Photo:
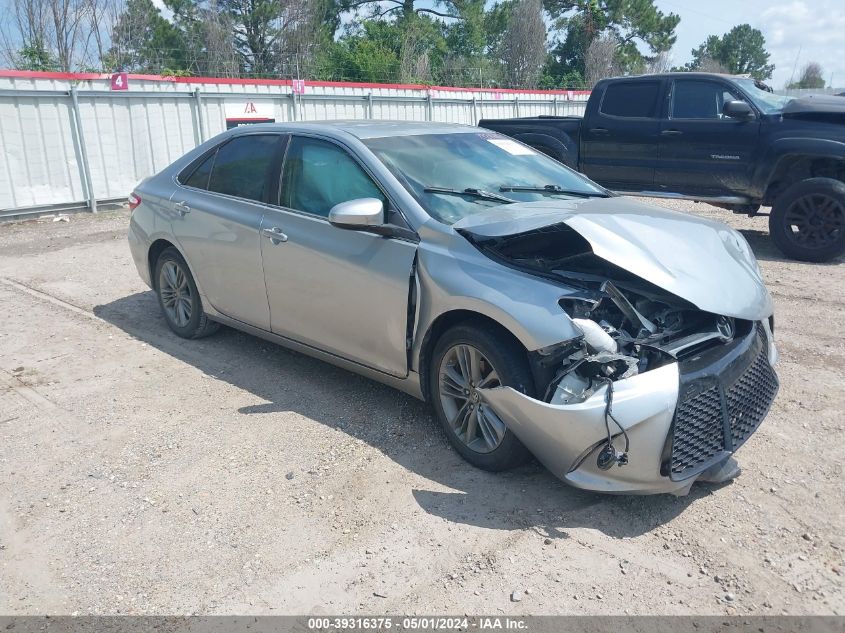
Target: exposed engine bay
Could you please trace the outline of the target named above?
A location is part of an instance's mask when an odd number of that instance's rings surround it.
[[[583,402],[605,386],[607,421],[614,421],[612,413],[613,383],[652,370],[732,339],[738,327],[747,332],[752,322],[733,319],[700,310],[688,302],[596,256],[586,240],[566,225],[558,224],[514,235],[483,238],[473,235],[467,236],[480,250],[499,263],[564,283],[571,290],[558,302],[584,336],[534,352],[535,381],[543,401],[556,405],[569,405]],[[608,463],[624,464],[627,459],[627,448],[622,454],[612,451],[612,430],[608,426]]]

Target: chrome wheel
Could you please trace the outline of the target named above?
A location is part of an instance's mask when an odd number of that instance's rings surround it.
[[[163,263],[159,276],[159,291],[163,307],[169,319],[178,327],[186,327],[191,320],[192,312],[192,296],[191,289],[186,273],[178,263],[171,260]]]
[[[787,210],[785,219],[787,226],[787,235],[796,245],[812,249],[825,248],[840,239],[845,229],[845,209],[837,198],[820,193],[807,195],[796,199]]]
[[[494,411],[483,400],[478,389],[498,387],[501,383],[497,372],[488,359],[476,348],[467,344],[458,344],[448,349],[441,360],[438,377],[440,402],[451,429],[459,441],[477,453],[488,453],[498,448],[504,439],[507,427]]]

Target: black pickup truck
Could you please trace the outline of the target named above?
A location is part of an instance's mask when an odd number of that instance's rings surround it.
[[[773,241],[787,257],[809,261],[826,261],[845,253],[845,98],[834,96],[792,98],[773,94],[762,84],[750,78],[704,73],[672,73],[600,80],[590,95],[584,117],[542,117],[479,121],[480,126],[514,137],[579,171],[611,190],[644,196],[678,198],[712,203],[742,214],[756,215],[761,206],[772,206],[768,224]]]

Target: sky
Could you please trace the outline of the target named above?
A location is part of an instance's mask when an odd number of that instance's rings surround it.
[[[834,87],[845,87],[845,0],[656,0],[655,4],[665,13],[672,12],[682,16],[676,31],[677,41],[672,51],[673,65],[682,65],[691,59],[690,51],[702,43],[711,34],[722,35],[736,25],[747,23],[763,32],[771,61],[776,67],[770,83],[773,87],[779,89],[789,82],[797,61],[796,80],[804,64],[811,61],[821,63],[825,79],[829,84],[832,74]]]

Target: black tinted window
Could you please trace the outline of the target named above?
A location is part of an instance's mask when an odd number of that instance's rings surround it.
[[[721,84],[709,81],[687,80],[678,80],[674,85],[672,103],[672,118],[683,119],[717,119],[722,118],[722,110],[725,102],[735,98],[727,88]]]
[[[624,117],[652,118],[656,116],[656,108],[661,86],[660,82],[639,81],[635,82],[610,83],[606,89],[601,108],[602,114]]]
[[[193,172],[190,176],[185,179],[179,178],[185,185],[202,189],[207,189],[209,177],[216,152],[213,152],[210,156],[205,159]]]
[[[377,198],[386,203],[384,196],[369,176],[347,152],[332,143],[303,137],[293,137],[286,155],[282,184],[282,193],[281,204],[289,208],[327,217],[332,207],[339,203],[361,198]]]
[[[210,177],[208,190],[252,200],[260,201],[264,200],[264,190],[280,137],[276,135],[251,135],[236,138],[219,148]]]

